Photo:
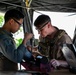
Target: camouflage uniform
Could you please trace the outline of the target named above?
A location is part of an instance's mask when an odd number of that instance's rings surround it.
[[[62,53],[60,46],[60,44],[66,43],[71,44],[72,42],[71,38],[70,38],[64,30],[58,30],[53,39],[44,38],[40,38],[39,47],[38,46],[39,50],[38,48],[39,51],[42,55],[47,57],[48,59],[49,60],[54,59],[61,60],[65,60],[65,59]],[[44,65],[41,61],[40,66],[36,66],[38,65],[33,66],[28,63],[22,63],[25,68],[26,66],[27,70],[31,70],[30,69],[35,71],[39,71],[45,73],[49,72],[54,69],[50,63],[48,62],[45,64]],[[44,60],[43,62],[45,62]],[[30,66],[31,66],[31,67],[30,68]]]
[[[58,30],[52,39],[46,39],[48,38],[41,39],[40,43],[39,44],[39,52],[40,52],[44,55],[48,57],[49,61],[51,59],[64,60],[65,60],[65,59],[61,50],[60,44],[66,43],[71,44],[72,42],[72,41],[71,39],[68,35],[64,30],[59,30],[58,28]]]

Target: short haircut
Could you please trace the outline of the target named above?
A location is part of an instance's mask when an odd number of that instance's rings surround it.
[[[49,22],[51,22],[51,20],[49,16],[47,15],[42,15],[38,16],[36,20],[34,22],[34,26],[38,27],[36,28],[41,28],[47,24]]]
[[[24,17],[24,16],[19,10],[15,9],[11,9],[6,12],[4,17],[5,21],[6,22],[11,19],[14,18],[18,20],[25,18]]]

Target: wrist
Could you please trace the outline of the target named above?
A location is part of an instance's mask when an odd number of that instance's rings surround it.
[[[60,66],[65,67],[69,66],[67,65],[69,64],[65,61],[58,61],[60,62]]]
[[[22,43],[26,48],[26,45],[27,41],[25,40],[24,39]]]

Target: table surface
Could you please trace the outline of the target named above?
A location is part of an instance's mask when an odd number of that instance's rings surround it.
[[[65,70],[55,70],[49,73],[49,75],[76,75],[76,74],[72,73],[67,69],[63,69]]]
[[[35,73],[38,73],[34,71],[0,71],[0,75],[33,75]],[[50,71],[49,75],[76,75],[76,74],[74,74],[70,72],[68,71],[70,70],[55,70],[51,72]],[[38,75],[39,74],[37,74],[37,75]],[[42,75],[42,74],[41,73],[41,75]],[[35,74],[35,75],[36,75],[36,74]]]

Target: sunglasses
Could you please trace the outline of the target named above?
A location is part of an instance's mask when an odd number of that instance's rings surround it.
[[[15,19],[13,19],[19,26],[23,25],[20,23]]]

